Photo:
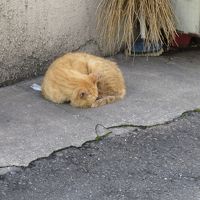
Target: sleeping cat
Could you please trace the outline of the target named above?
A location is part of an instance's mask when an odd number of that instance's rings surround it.
[[[84,108],[89,107],[96,107],[111,103],[124,97],[126,92],[124,80],[121,72],[116,63],[103,58],[88,54],[84,53],[80,53],[69,53],[57,59],[51,64],[46,73],[43,80],[42,87],[42,93],[45,98],[53,102],[58,103],[70,102],[72,106]]]

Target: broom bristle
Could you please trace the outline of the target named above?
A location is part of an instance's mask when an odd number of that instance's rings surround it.
[[[138,35],[135,35],[135,30],[138,25],[141,15],[145,23],[144,32],[145,30],[145,43],[148,47],[148,44],[161,42],[169,45],[174,40],[176,32],[175,23],[175,18],[170,0],[111,0],[102,0],[97,10],[97,31],[99,34],[100,44],[103,48],[105,54],[115,54],[123,46],[127,47],[129,55],[131,52],[132,46],[138,37]]]

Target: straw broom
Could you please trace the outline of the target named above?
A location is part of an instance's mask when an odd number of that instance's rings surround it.
[[[123,47],[127,48],[129,54],[131,54],[131,50],[134,43],[140,35],[144,40],[147,47],[150,43],[157,43],[159,42],[164,43],[169,46],[174,39],[176,33],[175,22],[175,18],[170,0],[102,0],[98,7],[97,12],[97,31],[99,34],[99,40],[100,44],[103,48],[104,54],[108,55],[112,55],[119,51]],[[138,34],[136,33],[138,26],[140,23],[140,33]]]

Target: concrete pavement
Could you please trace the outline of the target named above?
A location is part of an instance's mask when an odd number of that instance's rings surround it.
[[[38,159],[25,168],[20,167],[12,169],[10,172],[0,177],[0,199],[5,200],[137,200],[200,200],[200,159],[200,113],[196,112],[189,112],[170,123],[143,129],[125,131],[121,131],[121,135],[113,137],[105,138],[100,141],[87,142],[81,148],[70,147],[54,153],[46,158]]]
[[[158,124],[172,119],[180,115],[187,110],[192,110],[200,107],[200,51],[188,51],[157,57],[143,58],[139,57],[126,59],[123,55],[120,54],[113,58],[119,63],[120,67],[124,73],[127,87],[127,95],[125,99],[116,103],[95,109],[80,109],[74,108],[66,104],[58,105],[49,102],[43,99],[38,92],[33,91],[30,87],[32,83],[40,83],[41,78],[29,81],[22,82],[8,87],[0,88],[0,166],[23,165],[27,165],[32,161],[38,158],[47,156],[54,151],[71,145],[78,146],[89,140],[93,140],[96,136],[94,129],[96,124],[102,124],[105,126],[110,126],[123,124],[146,125]]]

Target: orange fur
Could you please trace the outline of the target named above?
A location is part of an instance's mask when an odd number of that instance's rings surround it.
[[[42,93],[45,98],[50,100],[56,103],[70,102],[71,105],[77,107],[96,107],[110,103],[123,98],[126,92],[124,80],[121,72],[116,63],[110,61],[103,58],[84,53],[69,53],[57,59],[51,64],[46,73],[43,80],[42,87]]]

